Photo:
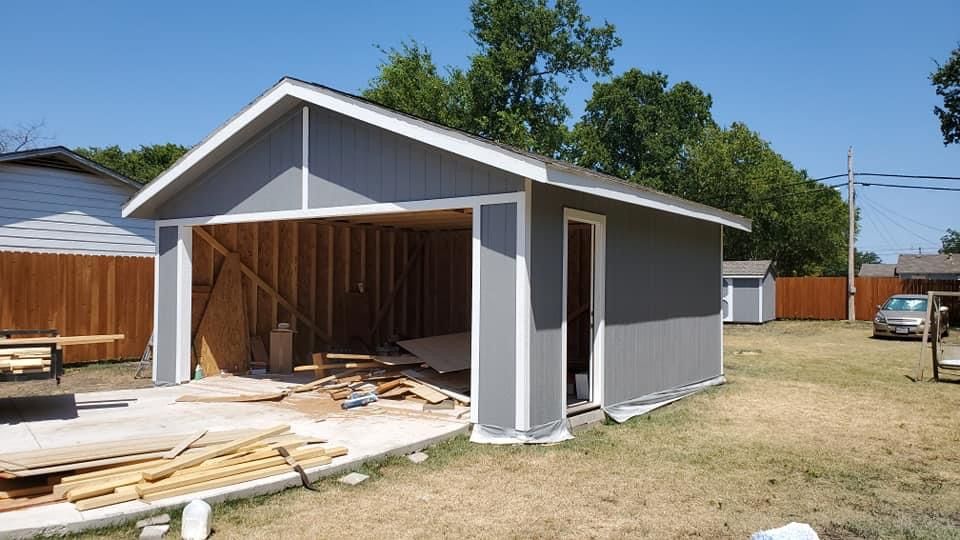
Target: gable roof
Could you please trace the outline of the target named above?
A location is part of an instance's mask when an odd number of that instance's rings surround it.
[[[945,254],[915,255],[901,254],[898,258],[896,269],[898,274],[955,274],[960,278],[960,254]]]
[[[213,161],[220,159],[239,144],[234,140],[264,126],[300,100],[435,147],[535,181],[724,225],[749,232],[752,220],[735,214],[683,199],[565,162],[514,148],[385,107],[356,96],[321,85],[286,76],[212,133],[154,180],[142,188],[123,208],[123,216],[128,217],[153,202],[165,199],[197,177]]]
[[[895,277],[896,273],[897,265],[889,263],[863,263],[858,274],[861,277]]]
[[[141,189],[141,184],[115,171],[76,153],[62,146],[47,147],[0,154],[0,163],[16,163],[26,165],[53,168],[92,174],[115,181],[136,190]]]
[[[758,277],[764,277],[770,269],[772,264],[772,260],[747,260],[743,261],[724,261],[722,267],[722,275],[727,276]]]

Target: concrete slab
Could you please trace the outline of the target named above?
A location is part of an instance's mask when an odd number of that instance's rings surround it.
[[[467,409],[421,412],[421,403],[385,400],[361,408],[344,411],[325,394],[313,393],[296,394],[280,402],[232,403],[175,403],[176,397],[186,394],[230,395],[273,392],[288,386],[291,381],[237,377],[212,377],[180,386],[77,394],[75,400],[77,404],[124,403],[121,407],[77,407],[75,417],[63,418],[56,415],[28,422],[17,420],[0,426],[0,453],[166,434],[187,434],[202,429],[213,431],[268,427],[282,423],[289,423],[293,432],[305,436],[326,438],[331,446],[346,446],[349,454],[333,459],[331,464],[306,470],[311,480],[354,470],[364,461],[409,454],[456,435],[468,433],[469,423],[456,417]],[[41,534],[54,535],[110,525],[181,507],[193,499],[200,498],[210,503],[265,494],[300,485],[299,475],[291,473],[153,502],[136,501],[80,512],[67,502],[6,512],[0,520],[0,538],[24,538]],[[30,405],[28,401],[16,403],[18,411]],[[0,399],[0,410],[9,407]]]

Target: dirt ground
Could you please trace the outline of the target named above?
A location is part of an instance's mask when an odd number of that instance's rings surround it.
[[[397,458],[364,468],[372,479],[353,489],[325,480],[319,493],[300,489],[214,507],[215,538],[315,538],[331,536],[361,538],[519,537],[668,538],[746,538],[754,531],[796,521],[811,523],[823,538],[960,538],[960,427],[956,422],[960,398],[960,384],[910,382],[920,344],[870,339],[868,323],[778,322],[760,326],[728,326],[725,339],[727,385],[704,392],[622,425],[604,425],[581,432],[569,443],[544,447],[495,447],[474,445],[461,438],[428,450],[431,459],[419,466]],[[136,534],[131,527],[92,532],[86,537],[131,538]]]
[[[59,387],[53,379],[33,381],[0,383],[0,399],[33,395],[52,395],[132,388],[152,387],[149,368],[145,369],[143,378],[133,379],[140,361],[133,362],[103,362],[72,366],[67,366]]]

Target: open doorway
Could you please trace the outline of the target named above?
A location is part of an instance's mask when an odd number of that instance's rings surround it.
[[[573,413],[599,406],[601,390],[600,363],[602,359],[603,291],[603,216],[567,209],[565,213],[564,236],[564,314],[563,337],[564,394],[567,413]]]

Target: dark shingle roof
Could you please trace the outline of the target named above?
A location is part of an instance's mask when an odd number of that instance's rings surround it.
[[[42,148],[24,150],[6,153],[0,153],[0,162],[15,163],[26,165],[61,169],[88,173],[114,180],[119,183],[124,184],[136,190],[142,188],[141,184],[113,170],[74,152],[63,146],[55,146]]]
[[[960,254],[913,255],[900,254],[898,258],[897,269],[897,274],[955,274],[960,276]]]
[[[880,263],[863,263],[858,275],[861,277],[895,277],[897,266],[896,264]]]
[[[724,261],[722,268],[723,275],[744,276],[751,276],[762,277],[766,275],[772,263],[772,260],[750,260],[746,261]]]

